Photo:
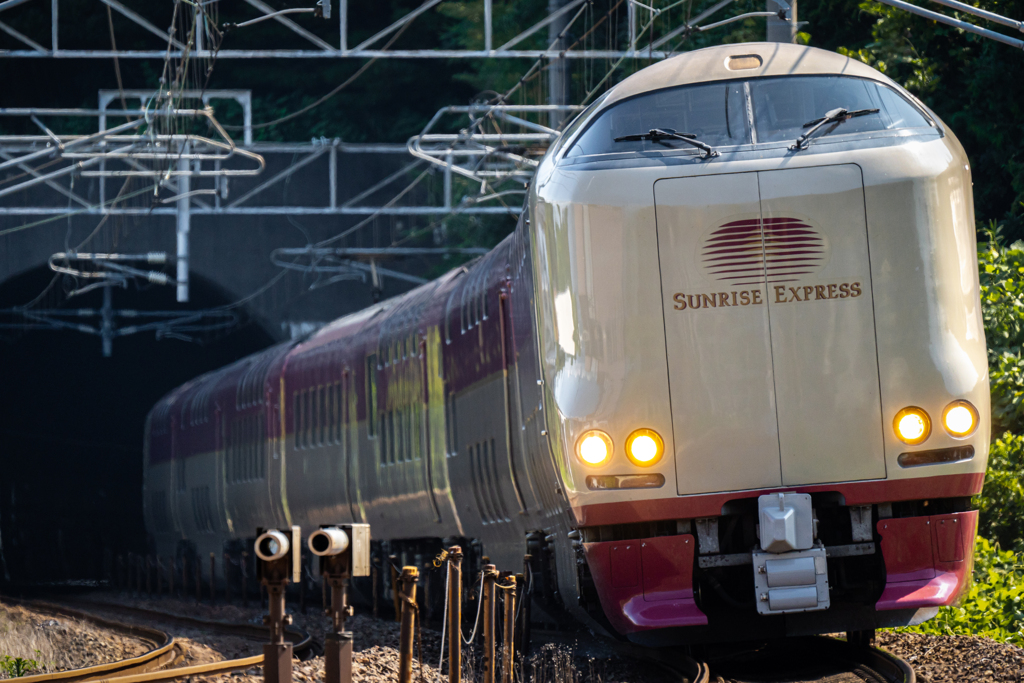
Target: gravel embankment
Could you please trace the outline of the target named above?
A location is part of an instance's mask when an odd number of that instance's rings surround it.
[[[665,679],[666,674],[661,668],[618,655],[586,634],[581,634],[578,641],[567,640],[564,644],[535,646],[526,663],[535,683],[656,683]],[[355,683],[395,683],[398,674],[400,633],[398,622],[358,614],[347,621],[347,629],[354,633],[353,679]],[[262,623],[263,612],[254,600],[244,609],[236,604],[196,604],[194,600],[165,598],[134,599],[121,594],[96,595],[94,599],[169,613],[233,623]],[[217,659],[237,658],[261,653],[262,642],[249,641],[213,634],[201,634],[170,624],[147,620],[141,623],[168,631],[180,641],[187,635],[190,643],[200,643]],[[422,680],[426,683],[447,683],[448,676],[437,671],[440,654],[441,633],[425,627],[421,632],[423,661]],[[289,604],[288,609],[296,626],[310,632],[319,647],[329,622],[312,603],[304,615]],[[312,683],[323,680],[324,662],[322,655],[293,663],[293,679],[300,683]],[[192,683],[262,683],[261,667],[254,667],[245,671],[228,674],[193,678]],[[479,653],[469,646],[463,649],[464,680],[470,681],[479,676]],[[413,680],[421,680],[418,655],[413,667]],[[482,628],[474,640],[477,646],[482,640]],[[118,619],[129,621],[123,614]]]
[[[20,658],[35,661],[37,665],[29,665],[25,674],[51,672],[84,667],[138,656],[149,650],[149,645],[139,640],[75,619],[32,611],[23,607],[0,602],[0,657]],[[0,678],[10,677],[10,671],[0,671]]]
[[[919,683],[1021,683],[1024,679],[1024,649],[985,638],[960,636],[937,636],[889,631],[878,633],[877,645],[911,664],[915,671]]]

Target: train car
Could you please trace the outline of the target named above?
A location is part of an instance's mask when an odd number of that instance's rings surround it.
[[[332,323],[306,339],[267,350],[173,391],[152,410],[147,426],[145,514],[157,553],[221,553],[251,538],[257,526],[369,522],[378,562],[393,554],[422,565],[447,543],[462,543],[477,567],[486,558],[503,570],[527,569],[536,618],[551,621],[561,613],[600,631],[649,645],[845,631],[860,637],[876,628],[921,622],[958,597],[970,575],[977,516],[969,501],[982,487],[988,452],[990,415],[986,350],[980,308],[970,170],[961,144],[933,112],[880,72],[847,57],[805,46],[755,43],[699,49],[650,66],[611,88],[569,126],[542,159],[515,231],[490,253],[418,289]]]

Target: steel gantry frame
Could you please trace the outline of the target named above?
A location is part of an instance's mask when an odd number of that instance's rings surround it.
[[[495,47],[493,37],[493,0],[481,0],[483,7],[484,40],[478,49],[446,49],[438,48],[393,50],[379,48],[379,44],[424,14],[440,5],[443,0],[428,0],[354,46],[349,46],[348,0],[310,0],[306,12],[313,13],[315,4],[336,3],[338,33],[334,43],[329,42],[284,15],[294,10],[276,10],[261,0],[244,0],[257,12],[256,19],[272,19],[317,49],[203,49],[202,40],[191,53],[194,57],[226,59],[277,58],[307,59],[312,58],[468,59],[488,58],[539,59],[607,59],[635,56],[656,59],[664,59],[669,53],[646,44],[638,47],[637,12],[658,12],[637,0],[627,0],[631,37],[626,50],[596,50],[522,49],[521,43],[565,18],[589,0],[570,0],[554,3],[545,16],[509,40]],[[51,32],[49,48],[0,21],[0,29],[29,49],[0,50],[0,57],[24,57],[159,59],[180,57],[187,47],[146,18],[115,0],[95,0],[98,6],[109,7],[161,41],[161,46],[149,50],[61,49],[58,42],[61,29],[58,0],[50,0]],[[38,12],[46,0],[0,0],[0,12],[31,3]],[[175,49],[167,50],[168,42]]]
[[[0,20],[0,31],[25,47],[0,51],[0,58],[108,58],[165,60],[208,60],[265,58],[446,59],[526,59],[548,61],[548,105],[509,105],[505,95],[496,103],[442,108],[408,144],[354,144],[324,139],[303,143],[253,143],[251,92],[237,90],[197,91],[179,84],[158,93],[145,90],[100,91],[98,109],[1,109],[0,116],[28,116],[45,135],[0,136],[0,170],[21,170],[23,179],[0,189],[0,198],[43,184],[78,207],[41,202],[35,206],[0,206],[0,216],[60,216],[72,214],[175,216],[178,246],[175,278],[116,263],[133,255],[56,253],[50,267],[63,273],[54,259],[62,256],[64,263],[87,256],[102,262],[102,281],[80,289],[104,288],[103,309],[12,311],[34,326],[76,330],[101,336],[108,356],[113,337],[151,329],[181,339],[187,331],[229,327],[237,318],[218,310],[206,323],[202,313],[115,311],[110,304],[111,286],[123,286],[129,277],[146,277],[177,286],[178,301],[188,301],[188,239],[192,216],[367,216],[350,231],[381,215],[518,214],[519,202],[505,203],[502,197],[524,193],[508,184],[527,182],[548,144],[557,137],[562,120],[583,107],[568,104],[567,60],[595,59],[622,60],[632,56],[655,60],[667,58],[686,36],[754,17],[768,19],[769,40],[792,41],[796,30],[796,1],[766,0],[765,10],[704,23],[735,0],[718,0],[691,19],[647,33],[664,11],[639,0],[625,0],[628,43],[599,50],[571,46],[565,33],[591,0],[550,0],[544,17],[499,46],[494,45],[493,0],[483,0],[483,42],[478,48],[387,49],[422,14],[436,9],[442,0],[427,0],[356,45],[350,47],[349,0],[304,0],[311,6],[279,10],[260,0],[244,0],[256,17],[218,27],[205,7],[219,0],[194,5],[191,27],[183,44],[173,25],[166,31],[117,0],[95,0],[97,8],[117,13],[162,42],[158,49],[60,49],[60,0],[50,0],[49,47]],[[347,279],[379,280],[382,275],[418,282],[420,278],[379,266],[378,262],[405,253],[453,253],[445,248],[355,249],[325,246],[336,238],[304,248],[275,250],[270,259],[281,268],[323,274],[317,286]],[[411,154],[413,160],[345,202],[338,201],[338,154]],[[328,200],[320,205],[255,204],[271,189],[303,168],[325,168],[315,161],[326,156]],[[316,48],[221,49],[224,29],[239,29],[271,19]],[[1024,41],[900,0],[878,0],[896,8],[1024,50]],[[120,195],[108,200],[106,178],[146,177],[153,181],[151,207],[119,205]],[[444,181],[442,205],[409,205],[398,202],[431,170],[441,170]],[[292,163],[235,198],[230,197],[229,178],[262,173],[267,155],[292,155]],[[233,99],[243,110],[243,143],[233,141],[214,117],[211,101]],[[88,135],[63,135],[48,128],[38,117],[97,117],[98,131]],[[930,0],[955,11],[1024,32],[1024,23],[953,0]],[[310,13],[325,20],[337,16],[337,37],[332,43],[287,16]],[[99,179],[99,202],[92,203],[58,180],[74,175]],[[385,204],[373,206],[361,203],[416,174],[420,175]],[[435,132],[434,127],[448,115],[467,115],[470,124],[455,133]],[[38,13],[46,0],[0,0],[0,18],[20,5]],[[157,316],[152,322],[118,329],[113,320],[123,313],[126,317]],[[204,119],[221,139],[217,140],[191,133],[195,120]],[[454,178],[479,186],[455,199]],[[548,36],[545,49],[525,49],[523,43],[534,42],[544,28]],[[108,117],[126,118],[128,122],[107,128]],[[256,161],[256,167],[238,168],[237,159]],[[97,315],[100,325],[86,325],[80,320]],[[530,119],[548,115],[548,126]],[[203,108],[183,106],[189,99]],[[138,109],[128,109],[128,101],[138,102]],[[122,109],[109,108],[119,98]],[[26,326],[0,324],[0,329]]]

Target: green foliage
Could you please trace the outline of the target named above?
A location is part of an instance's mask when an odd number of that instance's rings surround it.
[[[834,27],[847,41],[833,45],[842,53],[872,65],[921,98],[948,124],[968,153],[975,176],[974,193],[979,219],[1001,221],[1007,234],[1014,239],[1024,237],[1024,140],[1016,132],[1024,115],[1024,79],[1011,76],[1024,68],[1024,53],[988,39],[918,17],[907,12],[869,0],[859,1],[858,19],[845,28]],[[1024,0],[975,0],[969,4],[1009,17],[1024,16]],[[835,9],[851,20],[851,0],[830,0],[818,8],[816,16],[829,28],[834,24],[825,14]],[[829,36],[812,20],[809,29],[814,43]],[[866,18],[871,20],[869,35],[863,22]],[[970,22],[982,23],[964,15]]]
[[[993,422],[997,430],[1011,430],[1017,433],[1024,432],[1024,361],[1021,356],[1021,347],[1024,342],[1024,243],[1016,242],[1008,247],[1003,245],[1000,231],[991,224],[987,230],[988,242],[979,246],[979,273],[981,284],[981,299],[986,338],[989,349],[990,378],[992,387],[992,402]]]
[[[984,538],[978,537],[975,544],[973,580],[957,605],[941,609],[935,618],[918,626],[900,630],[936,635],[969,635],[986,637],[1020,646],[1024,644],[1024,558],[1011,551],[1004,551]]]
[[[4,655],[0,660],[0,671],[8,677],[13,678],[22,677],[41,668],[41,663],[33,659],[27,659],[20,657],[12,657],[9,655]]]
[[[980,510],[979,533],[997,542],[1003,547],[1014,548],[1018,551],[1024,551],[1024,542],[1021,538],[1020,525],[1024,517],[1024,445],[1024,436],[1005,431],[990,447],[988,466],[983,493],[974,501]]]

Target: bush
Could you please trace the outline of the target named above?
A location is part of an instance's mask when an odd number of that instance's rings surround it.
[[[975,546],[973,580],[961,598],[958,605],[941,609],[935,618],[918,626],[897,630],[936,635],[966,635],[986,637],[1024,647],[1024,558],[1011,551],[1004,551],[979,535]]]
[[[12,657],[9,655],[4,655],[0,660],[0,671],[9,678],[15,678],[24,676],[41,668],[41,664],[37,661],[33,659],[27,659],[20,657]]]
[[[1024,454],[1024,436],[1006,431],[1002,436],[994,441],[990,448],[988,467],[983,492],[973,501],[980,511],[979,534],[988,538],[1005,548],[1012,548],[1018,552],[1024,552],[1024,540],[1021,535],[1021,522],[1024,518]]]

